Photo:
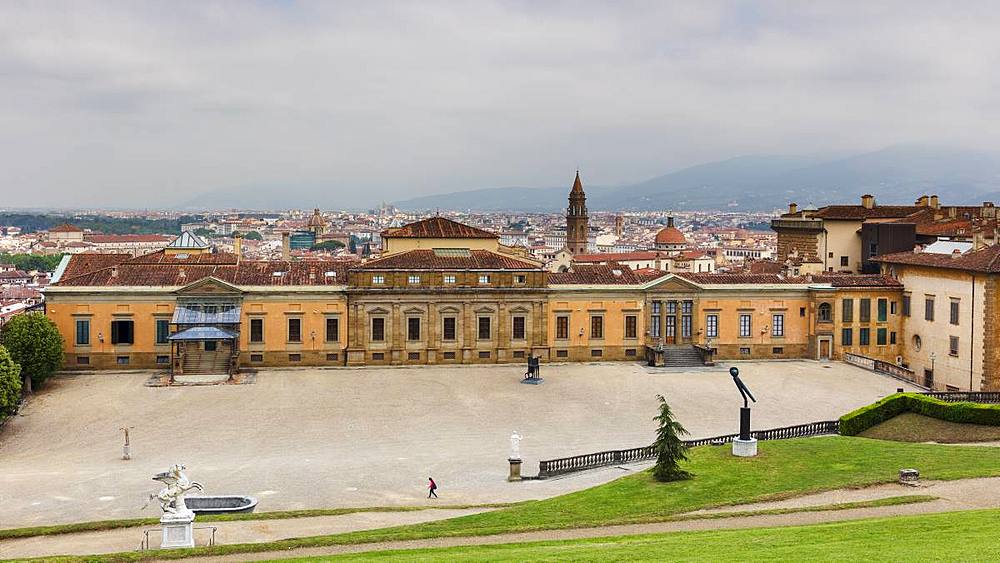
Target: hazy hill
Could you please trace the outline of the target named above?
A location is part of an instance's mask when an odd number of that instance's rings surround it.
[[[896,146],[872,152],[832,159],[789,155],[747,156],[693,166],[629,186],[610,188],[587,186],[589,208],[597,210],[626,209],[720,209],[765,210],[783,207],[790,201],[820,205],[835,202],[854,202],[862,193],[873,193],[881,203],[910,203],[920,194],[937,193],[945,203],[977,203],[983,200],[1000,200],[1000,157],[990,153],[947,148],[916,146]],[[569,184],[556,188],[496,188],[427,196],[396,202],[403,209],[556,210],[565,207]]]

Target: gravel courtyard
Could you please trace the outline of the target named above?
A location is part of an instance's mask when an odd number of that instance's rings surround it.
[[[165,388],[144,387],[149,374],[133,372],[66,375],[55,378],[0,433],[0,528],[160,514],[155,504],[141,512],[146,496],[161,486],[149,477],[175,463],[187,464],[190,477],[206,485],[205,494],[250,494],[260,498],[260,511],[326,507],[425,504],[425,480],[432,475],[439,483],[440,504],[503,502],[549,497],[619,477],[624,470],[608,468],[545,481],[506,483],[509,434],[516,429],[525,437],[521,444],[525,475],[537,473],[537,460],[649,444],[654,436],[655,394],[663,394],[694,438],[737,431],[739,397],[725,366],[681,371],[648,368],[634,363],[543,365],[544,385],[519,385],[523,366],[266,370],[250,385]],[[756,395],[753,427],[764,428],[830,419],[893,392],[901,383],[842,363],[794,362],[739,362],[742,377]],[[121,461],[121,426],[132,426],[132,461]]]

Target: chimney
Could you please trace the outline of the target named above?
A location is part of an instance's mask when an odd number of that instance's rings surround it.
[[[915,204],[916,206],[925,207],[928,205],[928,196],[926,195],[922,195],[916,200]]]
[[[939,199],[938,195],[931,195],[930,197],[930,201],[929,203],[932,208],[938,209],[939,207]]]
[[[240,235],[236,234],[234,238],[233,244],[234,248],[233,252],[238,256],[242,256],[242,239]]]
[[[118,270],[117,266],[113,266],[111,270],[111,277],[113,278],[117,278],[118,276]]]
[[[973,250],[980,250],[986,247],[983,233],[981,231],[977,231],[973,233]]]
[[[983,202],[981,209],[981,217],[986,218],[996,218],[996,209],[994,203],[989,201],[985,201],[987,202]]]
[[[791,202],[793,203],[789,203],[788,209],[788,213],[790,214],[794,214],[798,212],[798,208],[797,203]]]
[[[282,247],[281,256],[282,260],[290,260],[290,233],[286,231],[287,232],[282,232]]]
[[[958,249],[957,248],[952,251],[951,257],[954,259],[960,258],[962,256],[962,252]]]
[[[948,209],[948,217],[954,220],[957,216],[957,207],[953,206],[950,207],[946,209]]]
[[[861,205],[866,209],[873,209],[875,205],[875,199],[873,195],[869,194],[861,195]]]

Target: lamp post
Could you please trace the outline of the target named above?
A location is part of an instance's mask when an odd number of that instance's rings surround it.
[[[935,367],[936,353],[932,351],[929,355],[929,358],[931,362],[931,368],[930,370],[931,374],[931,378],[930,385],[927,385],[928,381],[925,380],[925,384],[927,387],[933,388],[933,383],[934,371]]]

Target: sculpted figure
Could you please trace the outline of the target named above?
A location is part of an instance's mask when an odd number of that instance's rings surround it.
[[[154,498],[158,501],[164,513],[173,514],[188,512],[184,498],[185,494],[192,489],[203,491],[202,485],[198,482],[190,481],[184,472],[186,467],[180,464],[175,464],[167,471],[154,475],[152,479],[166,484],[158,493],[150,495],[146,507]]]

